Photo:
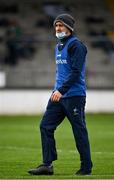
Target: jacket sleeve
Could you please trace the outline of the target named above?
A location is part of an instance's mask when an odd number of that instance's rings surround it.
[[[86,54],[87,54],[87,50],[86,46],[85,46],[80,42],[77,43],[73,43],[73,46],[72,44],[70,48],[69,46],[69,52],[71,59],[71,73],[70,73],[68,78],[67,79],[58,90],[63,96],[71,87],[78,79],[82,69],[85,62]]]

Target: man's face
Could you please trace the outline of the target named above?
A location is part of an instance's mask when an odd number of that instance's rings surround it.
[[[67,34],[65,35],[70,35],[72,33],[70,31],[62,22],[58,21],[57,23],[56,21],[55,28],[56,33],[66,32],[65,33]]]

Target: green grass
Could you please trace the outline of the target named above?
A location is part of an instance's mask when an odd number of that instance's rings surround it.
[[[0,116],[0,179],[83,179],[114,179],[114,114],[87,114],[86,119],[91,145],[92,158],[94,166],[92,176],[78,177],[74,175],[75,171],[79,169],[79,155],[75,149],[74,139],[72,133],[71,126],[66,118],[63,123],[59,126],[55,133],[56,143],[58,151],[58,160],[54,162],[54,168],[55,174],[52,176],[30,176],[27,172],[29,168],[35,167],[42,162],[41,151],[41,147],[39,127],[38,127],[40,122],[41,116]]]

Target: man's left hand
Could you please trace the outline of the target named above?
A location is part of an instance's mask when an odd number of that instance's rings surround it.
[[[57,89],[56,92],[55,90],[51,96],[51,101],[56,102],[58,102],[60,99],[62,95]]]

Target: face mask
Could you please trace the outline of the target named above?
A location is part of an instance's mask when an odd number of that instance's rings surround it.
[[[56,36],[58,39],[62,39],[67,36],[65,32],[63,32],[57,33],[56,31]]]

